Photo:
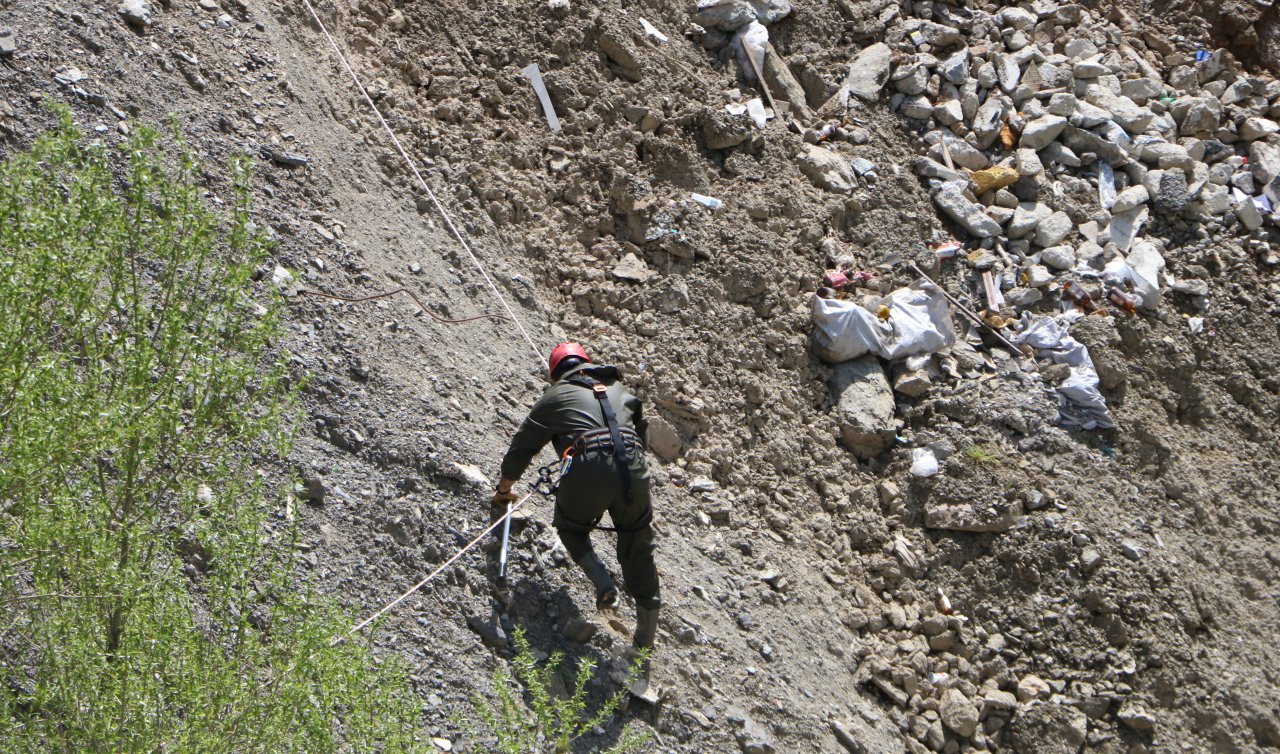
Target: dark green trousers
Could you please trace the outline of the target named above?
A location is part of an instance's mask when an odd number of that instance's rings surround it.
[[[589,553],[594,554],[590,538],[591,526],[607,512],[613,527],[619,529],[617,552],[626,590],[633,596],[638,606],[655,609],[661,605],[659,582],[654,557],[655,546],[653,530],[646,520],[650,514],[650,480],[643,457],[630,463],[632,502],[626,503],[613,457],[595,453],[591,457],[575,460],[566,476],[561,479],[557,494],[557,511],[553,521],[562,542],[573,561],[577,562]]]

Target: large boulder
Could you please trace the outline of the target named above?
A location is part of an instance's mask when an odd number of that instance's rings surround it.
[[[868,355],[834,365],[834,373],[830,384],[843,445],[860,458],[869,459],[890,448],[902,423],[895,415],[895,404],[893,394],[878,357]]]

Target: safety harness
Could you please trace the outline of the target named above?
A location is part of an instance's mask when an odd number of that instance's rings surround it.
[[[620,426],[607,394],[607,385],[588,375],[578,373],[565,378],[567,382],[589,389],[599,402],[602,417],[607,427],[580,434],[567,449],[559,465],[559,474],[553,482],[551,466],[542,467],[536,490],[549,497],[558,488],[559,478],[567,474],[574,460],[605,449],[606,444],[611,447],[625,502],[630,506],[633,502],[629,449],[637,453],[643,453],[643,444],[638,434],[629,428]],[[598,525],[604,514],[589,524],[579,524],[566,517],[557,502],[559,525],[571,530],[582,531],[596,530],[622,533],[640,530],[649,525],[652,519],[652,506],[647,510],[640,520],[628,527],[605,527]]]
[[[622,432],[607,394],[607,385],[588,375],[577,373],[566,378],[567,382],[589,389],[598,400],[603,418],[606,423],[614,453],[615,463],[621,484],[624,499],[629,506],[633,502],[632,483],[626,446],[623,441]]]

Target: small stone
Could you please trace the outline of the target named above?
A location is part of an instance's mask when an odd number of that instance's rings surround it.
[[[929,99],[924,94],[907,97],[900,106],[900,111],[905,117],[917,120],[927,120],[932,114],[933,110],[933,106]]]
[[[1241,124],[1239,128],[1239,134],[1241,138],[1249,141],[1266,138],[1267,136],[1280,132],[1280,124],[1268,119],[1267,118],[1246,118]]]
[[[927,393],[933,385],[926,369],[915,369],[901,371],[895,379],[893,386],[894,391],[911,397],[917,398]]]
[[[1120,547],[1123,556],[1132,561],[1137,561],[1142,558],[1146,551],[1142,546],[1131,540],[1122,540]]]
[[[1026,148],[1019,148],[1015,155],[1015,169],[1020,176],[1033,177],[1042,174],[1044,169],[1038,152],[1032,149]]]
[[[806,144],[805,149],[797,158],[801,172],[805,174],[814,185],[826,190],[839,193],[849,193],[859,186],[856,173],[848,160],[829,150],[816,145]]]
[[[1024,129],[1019,143],[1021,147],[1039,150],[1047,146],[1061,134],[1067,125],[1067,119],[1063,117],[1054,115],[1045,115],[1027,124]]]
[[[1260,212],[1250,197],[1245,197],[1244,199],[1236,203],[1233,208],[1237,218],[1244,226],[1250,232],[1258,229],[1263,224],[1263,219]]]
[[[1117,713],[1117,719],[1126,726],[1133,730],[1140,732],[1151,732],[1155,729],[1156,723],[1155,717],[1141,705],[1128,701]]]
[[[1074,224],[1066,212],[1060,211],[1053,213],[1038,224],[1035,231],[1034,242],[1041,247],[1050,247],[1061,243],[1074,229]]]
[[[1154,198],[1154,207],[1159,211],[1170,214],[1178,214],[1186,207],[1190,200],[1186,177],[1182,171],[1174,170],[1166,170],[1159,176],[1159,186]],[[1217,187],[1222,189],[1224,198],[1227,191],[1222,187]]]
[[[1053,691],[1047,682],[1035,675],[1029,674],[1018,680],[1016,693],[1018,701],[1026,703],[1039,699],[1047,699]]]
[[[979,712],[977,708],[965,695],[955,688],[950,688],[943,694],[938,711],[942,721],[946,727],[963,737],[970,737],[976,731],[979,720]]]
[[[1048,112],[1052,114],[1064,117],[1069,117],[1074,113],[1078,103],[1076,98],[1073,94],[1067,93],[1055,93],[1050,98],[1048,108]]]
[[[118,12],[127,23],[141,29],[145,29],[153,24],[151,17],[151,7],[146,0],[123,0],[118,7]]]
[[[850,64],[842,88],[863,101],[870,102],[876,101],[883,86],[889,80],[892,51],[888,45],[880,42],[863,49]]]
[[[892,446],[902,422],[895,417],[896,406],[891,390],[877,356],[869,355],[835,365],[831,385],[832,394],[836,404],[836,416],[840,426],[842,444],[860,458],[869,459]]]
[[[970,176],[974,183],[975,194],[980,196],[990,191],[1001,189],[1011,185],[1020,177],[1018,171],[1006,166],[996,166],[975,172]]]
[[[12,31],[6,29],[0,31],[0,57],[9,57],[16,53],[17,47],[16,37]]]
[[[1117,214],[1128,211],[1146,203],[1150,198],[1148,190],[1144,185],[1140,185],[1131,186],[1118,193],[1115,201],[1110,209],[1112,213]]]
[[[573,641],[584,644],[590,641],[593,636],[598,632],[599,628],[595,622],[576,617],[567,621],[563,633],[565,637]]]
[[[1092,60],[1080,60],[1073,67],[1073,74],[1076,79],[1095,79],[1110,72],[1109,68],[1098,61]]]
[[[614,277],[627,282],[645,283],[654,274],[647,266],[644,261],[637,257],[634,253],[628,252],[615,266],[611,272]]]
[[[1086,573],[1091,572],[1099,566],[1102,560],[1102,555],[1097,549],[1091,548],[1085,548],[1080,555],[1080,563],[1081,567]]]
[[[1044,265],[1034,264],[1029,266],[1023,271],[1024,283],[1029,286],[1038,289],[1046,286],[1054,281],[1054,276]]]
[[[1029,202],[1018,205],[1006,229],[1009,239],[1018,239],[1028,236],[1037,228],[1040,223],[1054,213],[1046,204]]]
[[[933,196],[934,203],[954,221],[975,237],[986,238],[998,235],[1001,229],[1000,225],[985,213],[980,206],[968,200],[959,189],[952,184],[941,188]]]
[[[1050,268],[1063,271],[1072,269],[1075,265],[1076,259],[1075,250],[1069,245],[1060,245],[1044,249],[1040,254],[1041,261]]]
[[[1038,288],[1028,287],[1017,287],[1004,292],[1003,294],[1007,304],[1016,308],[1022,308],[1031,306],[1037,303],[1043,299],[1043,294]]]

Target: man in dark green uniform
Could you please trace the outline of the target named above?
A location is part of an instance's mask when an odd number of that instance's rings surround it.
[[[653,647],[660,604],[659,580],[653,556],[655,547],[651,521],[650,481],[645,456],[647,434],[640,401],[623,387],[617,366],[593,366],[585,351],[575,343],[562,343],[554,348],[547,364],[552,383],[519,428],[501,465],[501,479],[493,498],[493,506],[504,506],[517,498],[511,489],[540,450],[550,441],[559,457],[571,457],[556,494],[556,509],[553,523],[566,550],[594,584],[598,609],[617,605],[618,591],[608,570],[592,548],[590,535],[607,511],[618,537],[617,551],[625,587],[637,603],[637,625],[633,640],[637,648]]]

